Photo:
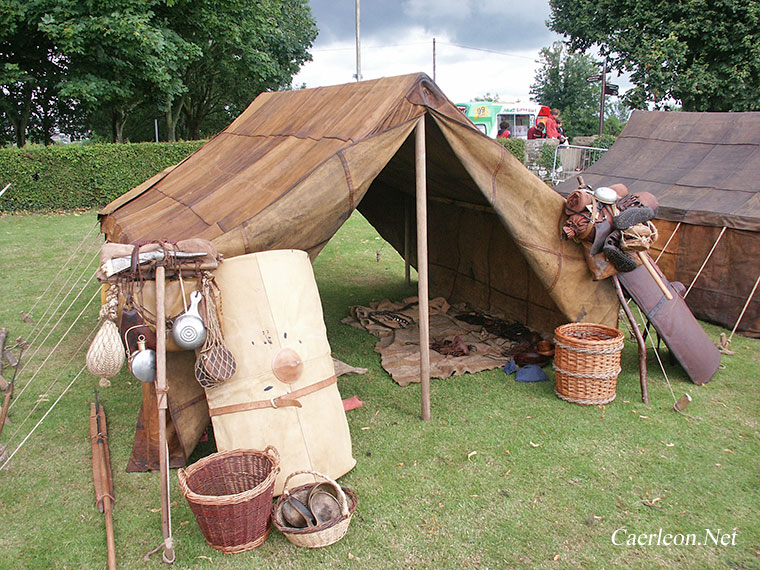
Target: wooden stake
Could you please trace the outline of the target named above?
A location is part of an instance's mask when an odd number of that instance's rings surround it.
[[[159,458],[161,485],[162,530],[164,539],[163,561],[169,564],[174,562],[175,557],[171,527],[171,519],[169,495],[168,462],[168,448],[166,430],[166,416],[168,405],[168,388],[166,378],[166,345],[165,300],[165,267],[159,264],[156,268],[155,276],[156,306],[156,390],[159,426]]]
[[[429,346],[430,342],[429,327],[428,257],[427,244],[427,213],[426,164],[425,137],[425,114],[419,120],[415,129],[415,161],[416,185],[417,250],[418,292],[420,351],[421,410],[422,420],[431,420],[430,399],[430,361]]]

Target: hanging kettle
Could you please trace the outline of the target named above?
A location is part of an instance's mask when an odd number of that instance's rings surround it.
[[[147,383],[151,383],[155,381],[156,377],[156,354],[154,350],[146,348],[146,336],[140,335],[137,340],[138,350],[131,355],[130,362],[130,367],[132,374],[142,382]]]
[[[193,350],[202,346],[205,340],[207,331],[199,312],[198,306],[202,298],[201,292],[195,291],[190,294],[190,306],[185,313],[175,319],[172,328],[172,336],[174,341],[180,348],[188,350]]]

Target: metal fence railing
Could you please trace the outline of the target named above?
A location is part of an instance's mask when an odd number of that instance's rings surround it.
[[[564,181],[573,176],[577,175],[590,166],[605,153],[608,149],[581,146],[567,145],[558,145],[555,151],[551,179],[553,184],[557,184]]]

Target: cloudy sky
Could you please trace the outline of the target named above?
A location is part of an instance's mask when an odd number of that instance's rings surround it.
[[[546,22],[550,14],[548,0],[524,0],[520,2],[503,0],[360,0],[361,71],[363,79],[370,79],[419,72],[433,76],[433,37],[436,41],[435,80],[452,101],[466,101],[485,94],[498,95],[501,101],[529,101],[530,86],[534,80],[539,50],[561,37],[547,29]],[[355,0],[309,0],[320,34],[312,48],[313,62],[307,63],[294,80],[294,85],[312,87],[352,82],[356,73]]]

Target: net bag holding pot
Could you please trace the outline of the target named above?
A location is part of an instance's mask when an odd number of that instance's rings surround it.
[[[237,553],[253,549],[263,543],[271,530],[271,507],[275,480],[280,470],[280,455],[274,447],[268,446],[264,451],[240,449],[215,453],[202,459],[185,469],[178,469],[179,486],[190,506],[208,544],[214,548],[225,553]]]
[[[298,546],[310,548],[319,548],[333,544],[345,536],[358,502],[357,496],[350,489],[341,486],[330,478],[318,472],[305,470],[292,473],[285,480],[283,493],[276,502],[272,510],[273,525],[292,543]],[[340,515],[336,518],[319,523],[314,526],[308,526],[301,528],[290,527],[283,515],[283,507],[291,495],[307,495],[321,483],[314,482],[288,489],[288,484],[291,478],[303,474],[313,475],[323,479],[331,485],[340,507]]]
[[[555,345],[554,366],[556,383],[555,392],[558,397],[569,402],[586,405],[599,405],[608,403],[615,399],[617,378],[621,370],[620,357],[624,344],[624,334],[615,328],[599,324],[589,323],[570,323],[555,328]]]

